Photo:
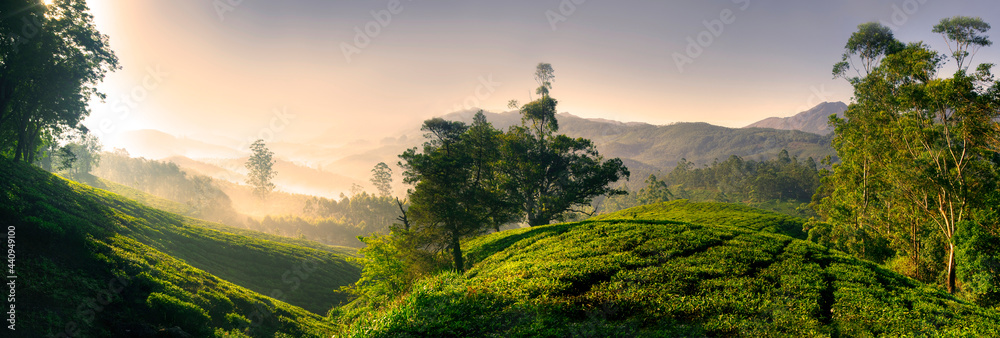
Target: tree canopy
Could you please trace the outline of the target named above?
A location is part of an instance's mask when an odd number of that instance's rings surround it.
[[[842,56],[842,60],[834,65],[833,71],[834,77],[843,77],[849,80],[857,78],[847,76],[846,73],[853,67],[858,77],[867,76],[877,67],[885,56],[893,53],[903,46],[895,37],[890,28],[876,22],[869,22],[858,25],[858,31],[852,34],[845,46],[845,50]],[[856,56],[859,60],[857,65],[853,62]]]
[[[266,197],[270,192],[274,190],[275,186],[271,181],[277,173],[273,168],[275,161],[273,158],[274,153],[268,149],[262,139],[257,139],[250,147],[252,154],[248,159],[245,164],[248,171],[246,182],[252,186],[255,195],[262,199]]]
[[[371,170],[372,174],[370,181],[379,193],[380,196],[386,197],[391,195],[392,191],[392,171],[386,163],[380,162]]]
[[[0,3],[0,13],[4,19],[0,21],[0,154],[18,160],[34,162],[37,150],[47,138],[55,138],[72,129],[87,130],[79,124],[89,113],[88,101],[95,96],[103,100],[105,95],[97,91],[96,86],[108,72],[118,69],[118,60],[108,43],[108,37],[98,32],[84,0],[61,0],[46,4],[39,0],[13,0]]]
[[[415,185],[409,196],[411,204],[408,210],[408,217],[415,232],[421,232],[439,248],[451,250],[455,270],[463,271],[464,267],[460,244],[461,239],[486,232],[497,222],[510,222],[506,219],[498,220],[499,215],[512,215],[513,204],[505,203],[506,197],[499,182],[498,171],[494,170],[497,160],[495,140],[498,133],[485,119],[480,111],[471,128],[461,122],[448,121],[438,118],[425,121],[422,128],[429,140],[424,145],[421,154],[414,147],[400,155],[400,166],[404,168],[404,182]]]
[[[531,226],[548,224],[576,211],[576,207],[590,204],[596,196],[622,194],[622,190],[609,186],[630,173],[620,159],[603,160],[590,140],[557,135],[556,100],[547,94],[553,77],[551,65],[540,64],[535,75],[544,96],[521,107],[522,124],[503,132],[494,128],[480,111],[474,117],[472,125],[436,118],[425,121],[421,129],[428,139],[420,153],[415,147],[399,155],[405,183],[414,185],[409,194],[410,207],[405,217],[410,230],[398,232],[400,236],[410,236],[418,233],[434,247],[451,251],[455,270],[462,271],[464,267],[460,244],[461,239],[498,229],[505,224],[524,221]]]
[[[968,68],[967,64],[970,64],[973,57],[979,48],[992,45],[992,43],[987,36],[983,34],[991,28],[990,25],[978,17],[954,16],[954,17],[942,19],[938,24],[933,27],[933,32],[941,34],[948,46],[960,70],[964,70]]]
[[[958,61],[960,68],[950,79],[937,76],[945,57],[922,43],[911,43],[900,49],[889,51],[871,73],[852,82],[855,90],[854,100],[843,118],[830,117],[837,131],[833,144],[841,161],[824,181],[824,188],[829,195],[822,200],[821,212],[832,223],[834,240],[841,248],[876,261],[894,260],[913,267],[911,275],[926,281],[942,280],[950,292],[955,292],[957,267],[956,244],[964,229],[978,227],[996,233],[998,228],[995,213],[1000,161],[994,141],[998,132],[996,121],[1000,107],[999,85],[990,72],[991,64],[981,65],[973,75],[960,66],[969,59]],[[968,31],[954,28],[968,26],[969,21],[954,18],[943,20],[933,31],[950,35],[952,39],[968,39]],[[955,53],[956,59],[965,57],[965,53]],[[981,46],[989,41],[978,40]],[[989,27],[976,24],[970,27]]]

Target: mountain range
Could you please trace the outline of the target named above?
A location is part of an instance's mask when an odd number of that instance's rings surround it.
[[[772,117],[756,122],[743,128],[766,128],[786,130],[798,130],[823,135],[827,135],[833,133],[833,129],[828,122],[830,116],[835,114],[842,118],[848,106],[842,102],[824,102],[812,108],[790,117]]]
[[[831,130],[826,122],[831,114],[842,115],[847,106],[841,102],[826,102],[791,117],[765,119],[743,128],[729,128],[703,123],[676,123],[664,125],[585,118],[567,113],[558,113],[559,132],[570,136],[591,139],[605,158],[621,158],[638,180],[652,173],[670,171],[682,158],[696,165],[707,165],[717,160],[722,161],[733,155],[755,160],[771,158],[785,148],[793,156],[818,159],[836,155],[830,146]],[[396,165],[399,154],[409,148],[420,146],[425,141],[419,125],[377,141],[361,140],[343,145],[331,145],[322,138],[300,143],[278,142],[269,145],[279,158],[275,183],[284,191],[330,197],[345,193],[355,184],[366,188],[371,169],[379,162],[384,162],[394,169],[394,182],[401,182],[401,175]],[[125,137],[143,145],[141,154],[174,162],[192,172],[238,183],[242,182],[245,154],[240,154],[225,145],[184,138],[177,138],[155,130],[133,131]],[[520,124],[521,116],[516,110],[498,113],[484,112],[488,121],[501,130]],[[443,119],[470,123],[477,110],[466,110],[444,115]],[[396,183],[395,194],[405,194],[405,186]],[[306,174],[308,180],[289,179]]]

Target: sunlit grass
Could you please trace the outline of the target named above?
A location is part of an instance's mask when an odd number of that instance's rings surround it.
[[[470,240],[464,244],[472,268],[464,274],[445,273],[420,281],[388,310],[367,312],[352,328],[353,336],[377,337],[455,335],[460,336],[787,336],[996,336],[1000,331],[1000,313],[955,299],[940,290],[822,246],[785,235],[801,236],[802,220],[737,205],[678,201],[628,209],[587,221],[505,231]]]
[[[359,270],[334,248],[323,250],[269,240],[273,236],[230,233],[225,227],[150,208],[122,196],[63,179],[26,164],[0,159],[0,190],[8,193],[0,195],[0,217],[6,226],[16,228],[19,248],[29,248],[18,255],[17,272],[22,279],[31,281],[18,289],[18,300],[30,304],[31,312],[19,313],[18,329],[28,336],[60,335],[62,328],[75,327],[80,336],[110,336],[127,335],[124,330],[156,330],[177,326],[193,336],[209,336],[223,332],[248,334],[252,336],[274,336],[278,333],[294,336],[327,336],[332,329],[320,316],[347,297],[333,292],[337,287],[351,283],[358,278]],[[104,297],[92,314],[79,312],[96,297]],[[107,322],[128,324],[112,326]]]

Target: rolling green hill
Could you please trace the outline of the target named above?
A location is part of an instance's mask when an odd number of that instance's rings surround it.
[[[156,334],[207,336],[224,332],[254,336],[327,336],[333,326],[321,317],[332,307],[344,301],[346,297],[333,291],[358,279],[359,267],[345,260],[353,251],[240,230],[185,217],[151,208],[121,196],[63,179],[25,164],[0,159],[0,219],[5,227],[13,227],[16,233],[17,317],[17,332],[26,336],[66,335],[73,336],[150,336]]]
[[[410,291],[383,311],[371,313],[355,322],[349,334],[361,337],[454,336],[873,336],[932,335],[957,336],[997,336],[1000,332],[1000,313],[958,300],[940,290],[822,246],[789,236],[801,237],[801,221],[780,215],[732,205],[676,201],[625,210],[585,221],[500,232],[468,241],[464,244],[472,268],[464,274],[444,273],[417,282]]]

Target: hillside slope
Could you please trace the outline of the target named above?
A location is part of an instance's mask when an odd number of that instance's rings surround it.
[[[766,128],[786,130],[796,130],[823,135],[827,135],[833,132],[833,128],[829,124],[829,116],[836,114],[842,118],[848,107],[844,102],[823,102],[817,106],[789,117],[772,117],[756,122],[743,128]]]
[[[352,335],[369,337],[430,336],[793,336],[949,335],[968,336],[995,336],[1000,333],[1000,313],[957,300],[942,291],[824,247],[775,232],[789,231],[790,225],[759,221],[760,217],[782,220],[784,216],[722,205],[679,201],[631,209],[587,221],[505,231],[474,239],[464,244],[471,262],[476,264],[463,275],[448,272],[418,282],[407,294],[383,312],[372,314],[352,326]]]
[[[0,160],[0,220],[16,230],[17,308],[26,310],[18,313],[18,332],[31,336],[59,335],[100,336],[150,336],[159,331],[205,336],[224,331],[261,336],[273,336],[277,333],[299,336],[325,336],[332,327],[320,315],[346,299],[333,291],[358,279],[360,268],[345,261],[346,255],[334,248],[323,250],[269,240],[264,236],[239,236],[225,227],[150,208],[120,196],[63,179],[22,163]]]

